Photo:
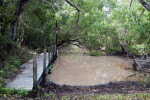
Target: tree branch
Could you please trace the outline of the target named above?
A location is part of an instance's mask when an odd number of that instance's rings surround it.
[[[69,5],[73,7],[79,12],[80,12],[80,9],[76,6],[72,4],[72,3],[67,0],[65,0]]]
[[[72,3],[67,0],[65,0],[68,4],[76,9],[78,13],[78,17],[76,21],[76,25],[77,24],[80,16],[79,16],[81,11],[80,10],[77,6],[73,5]]]
[[[135,73],[131,75],[127,77],[129,77],[136,76],[134,75],[138,74],[138,72]]]
[[[73,43],[69,42],[69,44],[77,46],[80,48],[82,47],[78,44]]]
[[[132,4],[132,0],[131,0],[129,10],[131,8]]]
[[[149,11],[150,11],[150,5],[147,1],[143,0],[139,0],[140,3]]]

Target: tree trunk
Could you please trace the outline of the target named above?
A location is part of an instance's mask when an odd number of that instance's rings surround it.
[[[15,15],[16,16],[16,20],[14,21],[13,22],[11,26],[11,32],[10,39],[14,41],[14,40],[16,33],[18,25],[18,23],[22,14],[23,13],[25,4],[30,0],[19,0],[17,4]]]

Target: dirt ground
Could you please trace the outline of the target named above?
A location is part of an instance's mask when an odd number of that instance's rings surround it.
[[[73,99],[74,99],[78,96],[85,96],[89,97],[95,95],[114,94],[131,94],[146,93],[150,93],[150,88],[148,87],[143,87],[145,86],[141,83],[133,81],[135,82],[133,82],[129,81],[131,82],[127,82],[111,83],[103,85],[87,86],[71,86],[63,85],[61,86],[54,83],[51,83],[41,84],[41,88],[42,87],[40,91],[39,90],[39,94],[43,95],[42,94],[44,93],[51,94],[55,95],[58,99],[65,95],[67,95],[71,97]]]

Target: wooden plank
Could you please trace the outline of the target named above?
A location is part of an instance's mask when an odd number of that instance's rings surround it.
[[[43,58],[44,58],[43,61],[43,72],[45,72],[46,66],[46,60],[47,56],[46,58],[47,51],[48,50],[44,49],[44,53]]]
[[[52,47],[52,63],[54,63],[54,44]]]
[[[55,52],[55,45],[53,45],[53,52]]]
[[[25,63],[20,66],[21,70],[21,73],[17,75],[15,79],[10,82],[7,83],[7,87],[9,88],[13,88],[17,89],[17,90],[21,88],[31,91],[33,88],[33,59],[30,60],[26,63]],[[39,55],[36,55],[37,61],[37,85],[38,85],[40,84],[43,73],[43,57],[44,53],[43,53]],[[46,64],[47,68],[45,69],[48,69],[48,56],[45,57],[47,57],[46,60]],[[46,73],[46,70],[45,71]]]
[[[56,55],[56,43],[54,46],[55,53]]]
[[[52,55],[51,52],[51,46],[49,49],[49,64],[51,64]]]
[[[56,44],[54,44],[54,62],[56,59]]]
[[[58,49],[57,51],[57,58],[58,56]]]
[[[33,90],[37,90],[38,89],[37,80],[37,58],[35,54],[33,57]]]
[[[50,61],[50,47],[48,47],[48,64]]]

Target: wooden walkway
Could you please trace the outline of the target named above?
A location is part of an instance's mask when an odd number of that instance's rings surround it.
[[[33,60],[32,58],[29,62],[24,64],[20,66],[21,68],[22,69],[23,69],[21,73],[11,82],[7,84],[7,87],[11,88],[20,89],[32,90],[33,88]],[[41,76],[43,72],[43,53],[37,56],[37,80],[38,78],[38,81]],[[46,61],[46,66],[48,66],[48,54],[47,52]]]

